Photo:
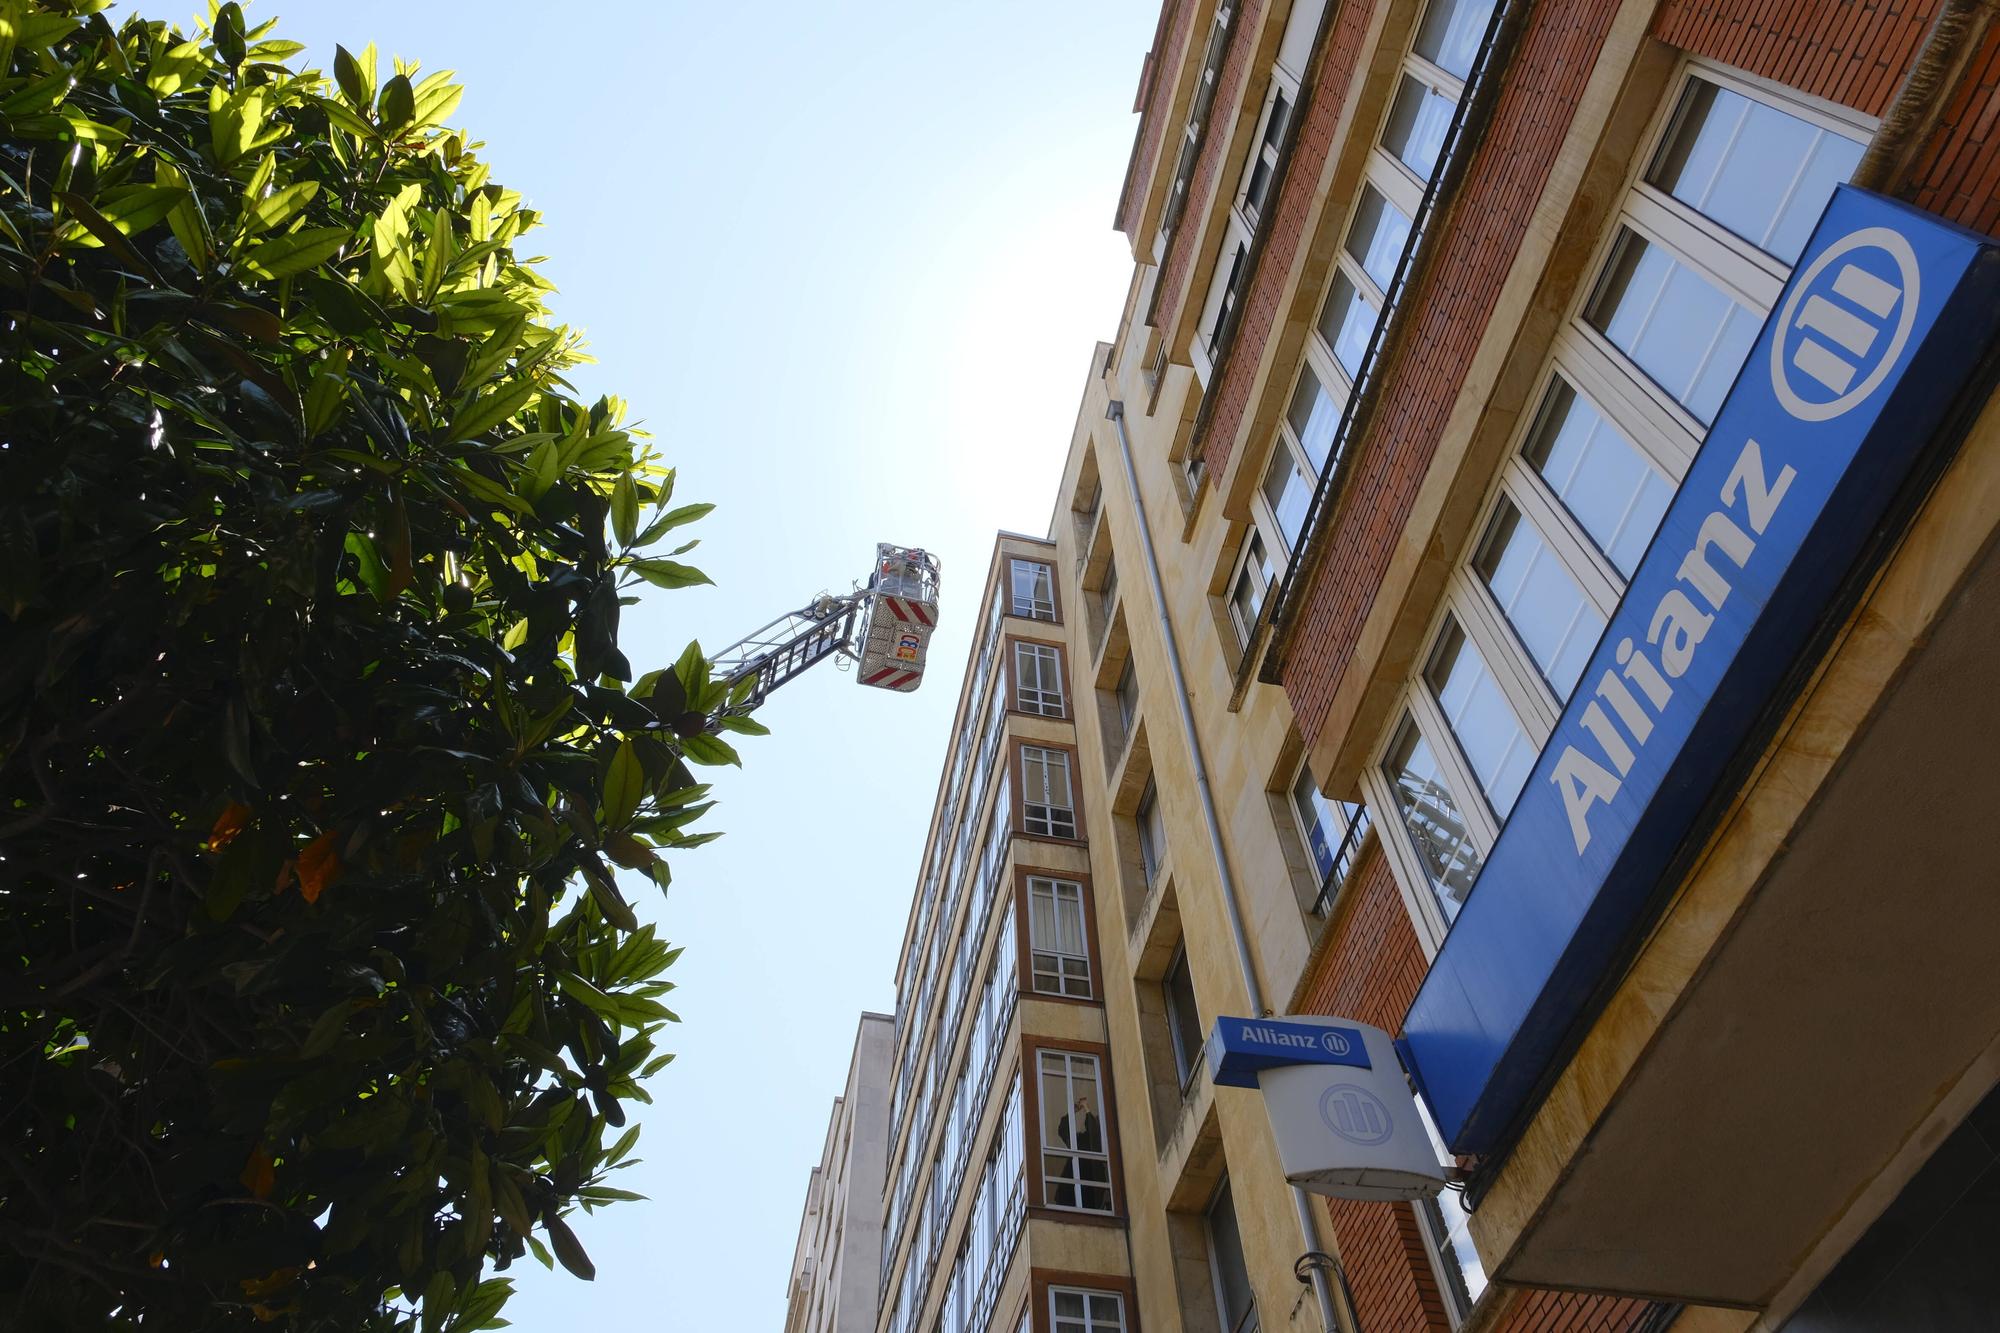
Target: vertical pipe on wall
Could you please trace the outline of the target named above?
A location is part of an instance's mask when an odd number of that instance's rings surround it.
[[[1123,471],[1132,497],[1142,557],[1161,630],[1178,718],[1193,769],[1197,793],[1214,860],[1226,916],[1250,1008],[1256,1016],[1266,1013],[1265,999],[1244,928],[1236,884],[1226,856],[1210,780],[1191,710],[1174,626],[1171,619],[1125,423],[1123,401],[1114,399],[1108,405],[1107,415],[1114,425]],[[1342,1333],[1330,1284],[1323,1269],[1313,1267],[1311,1281],[1325,1333]],[[1307,1251],[1319,1250],[1320,1245],[1308,1195],[1296,1187],[1291,1190]]]

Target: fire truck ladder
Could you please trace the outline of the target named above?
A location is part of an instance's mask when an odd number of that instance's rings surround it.
[[[830,657],[844,656],[860,664],[860,683],[897,692],[911,692],[921,683],[929,641],[936,622],[939,576],[937,559],[921,549],[884,543],[877,546],[875,566],[867,582],[842,595],[822,594],[803,607],[778,617],[709,659],[710,680],[728,685],[731,699],[717,714],[744,715],[754,711],[775,690]]]
[[[729,685],[732,694],[745,679],[754,682],[742,698],[724,708],[724,712],[740,715],[756,710],[773,691],[829,657],[844,652],[851,656],[856,612],[869,600],[869,594],[860,593],[839,597],[822,595],[805,607],[779,617],[710,660],[711,679]]]

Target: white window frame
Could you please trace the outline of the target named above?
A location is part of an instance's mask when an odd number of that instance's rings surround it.
[[[1216,94],[1228,48],[1238,0],[1223,0],[1217,7],[1208,31],[1202,59],[1188,103],[1189,111],[1175,150],[1175,168],[1161,212],[1161,222],[1154,239],[1154,262],[1164,262],[1167,243],[1184,217],[1198,161],[1198,154],[1205,128],[1212,119]]]
[[[1238,650],[1248,650],[1255,625],[1254,619],[1246,623],[1242,609],[1237,603],[1236,590],[1247,579],[1256,594],[1255,599],[1259,615],[1281,574],[1279,565],[1271,553],[1271,537],[1264,531],[1261,522],[1251,526],[1244,534],[1223,591],[1224,611],[1235,632]],[[1253,561],[1253,552],[1261,546],[1263,561]],[[1267,578],[1266,566],[1271,570]]]
[[[1050,1328],[1051,1333],[1125,1333],[1126,1321],[1123,1294],[1118,1292],[1067,1286],[1052,1286],[1048,1288]],[[1083,1297],[1084,1318],[1080,1321],[1066,1316],[1058,1316],[1056,1309],[1057,1295],[1074,1295]],[[1109,1299],[1116,1303],[1117,1315],[1115,1322],[1103,1322],[1096,1319],[1093,1303],[1094,1299]]]
[[[1024,744],[1021,749],[1023,829],[1030,835],[1074,839],[1078,836],[1075,808],[1074,775],[1068,750],[1054,747]],[[1042,766],[1041,790],[1045,795],[1054,796],[1052,775],[1059,769],[1068,804],[1058,804],[1052,801],[1036,802],[1028,798],[1035,789],[1030,780],[1030,764]]]
[[[1250,140],[1248,155],[1239,174],[1233,210],[1253,236],[1275,201],[1272,191],[1284,139],[1298,110],[1298,85],[1281,66],[1273,64],[1269,85]],[[1262,199],[1253,202],[1250,191],[1260,165],[1264,171]],[[1284,120],[1273,124],[1280,100],[1285,105]]]
[[[1045,876],[1028,876],[1027,889],[1030,922],[1031,986],[1036,993],[1087,999],[1095,997],[1089,949],[1089,919],[1082,883]],[[1066,906],[1074,911],[1081,953],[1060,949],[1061,919]]]
[[[1009,557],[1009,575],[1008,606],[1011,614],[1018,618],[1057,623],[1053,571],[1053,567],[1049,562],[1023,557]],[[1023,570],[1039,569],[1048,594],[1046,598],[1039,595],[1044,589],[1032,573],[1028,574],[1029,584],[1026,597],[1022,595],[1019,584]]]
[[[1671,81],[1640,151],[1635,153],[1622,202],[1606,226],[1547,358],[1503,464],[1485,496],[1422,640],[1424,646],[1361,780],[1365,801],[1391,818],[1398,832],[1381,838],[1427,950],[1433,955],[1448,927],[1421,857],[1411,841],[1386,765],[1408,715],[1435,757],[1470,840],[1482,859],[1490,853],[1501,826],[1424,676],[1448,619],[1455,620],[1481,655],[1532,746],[1544,746],[1567,701],[1558,698],[1472,563],[1503,500],[1517,507],[1608,622],[1624,592],[1625,580],[1525,456],[1559,377],[1677,488],[1707,429],[1591,325],[1586,315],[1623,231],[1633,231],[1688,264],[1760,319],[1770,310],[1790,270],[1785,265],[1645,181],[1671,132],[1691,79],[1700,78],[1859,140],[1869,127],[1852,116],[1701,61],[1686,60]],[[1575,689],[1592,689],[1587,677]]]
[[[1038,1103],[1037,1147],[1042,1175],[1042,1203],[1052,1209],[1103,1216],[1116,1215],[1118,1202],[1109,1149],[1111,1128],[1104,1064],[1095,1054],[1047,1048],[1036,1048],[1035,1074]],[[1051,1061],[1059,1065],[1064,1093],[1059,1112],[1065,1116],[1073,1109],[1078,1067],[1088,1065],[1097,1103],[1092,1110],[1097,1120],[1101,1148],[1092,1151],[1074,1146],[1080,1134],[1073,1125],[1070,1145],[1049,1142],[1043,1126],[1051,1121],[1046,1101],[1047,1077]],[[1105,1191],[1107,1206],[1103,1209],[1084,1207],[1084,1191],[1101,1187]],[[1083,1167],[1092,1162],[1103,1163],[1103,1180],[1085,1181]],[[1055,1203],[1056,1189],[1066,1184],[1076,1198],[1074,1204]],[[1069,1164],[1069,1175],[1050,1174],[1050,1159]]]
[[[1014,640],[1014,707],[1018,711],[1056,718],[1067,717],[1061,650],[1055,646],[1027,640]]]

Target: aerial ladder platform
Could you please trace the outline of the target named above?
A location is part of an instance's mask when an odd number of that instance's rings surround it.
[[[841,595],[821,594],[803,607],[780,616],[709,659],[710,679],[728,684],[732,701],[722,712],[741,715],[755,710],[773,691],[827,659],[838,657],[854,663],[859,684],[900,692],[913,692],[922,682],[930,639],[937,622],[939,562],[924,549],[883,543],[877,546],[875,567],[866,582]]]

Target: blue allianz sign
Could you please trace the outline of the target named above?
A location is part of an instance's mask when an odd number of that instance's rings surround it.
[[[1372,1068],[1362,1032],[1355,1028],[1319,1022],[1300,1022],[1266,1018],[1242,1018],[1219,1016],[1209,1047],[1212,1081],[1220,1086],[1257,1088],[1261,1071],[1298,1064],[1335,1064],[1364,1069]]]
[[[1844,186],[1835,195],[1708,434],[1407,1015],[1400,1049],[1444,1137],[1455,1153],[1488,1153],[1509,1141],[1597,993],[1649,919],[1662,878],[1762,714],[1780,700],[1784,683],[1911,471],[1951,412],[2000,326],[2000,255],[1988,240],[1882,197]]]

